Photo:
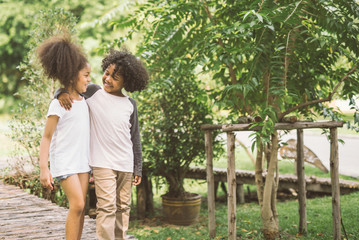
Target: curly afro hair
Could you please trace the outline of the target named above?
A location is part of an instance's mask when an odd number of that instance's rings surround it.
[[[115,64],[115,68],[112,77],[115,77],[116,74],[120,74],[124,80],[124,89],[129,92],[139,91],[144,90],[149,80],[149,76],[144,64],[127,50],[123,50],[119,51],[111,49],[108,54],[102,61],[102,70],[105,71],[111,64]]]
[[[79,71],[85,67],[88,61],[80,46],[77,45],[71,41],[69,34],[65,34],[61,36],[54,36],[48,39],[39,45],[36,50],[38,56],[45,73],[48,77],[57,80],[66,88],[73,87],[75,83],[78,76]]]

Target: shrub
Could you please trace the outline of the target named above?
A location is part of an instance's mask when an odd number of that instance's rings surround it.
[[[150,174],[164,177],[168,184],[168,195],[172,197],[177,197],[185,195],[185,190],[183,186],[183,182],[185,175],[191,164],[203,163],[205,159],[204,134],[200,127],[203,124],[212,123],[212,110],[209,106],[209,101],[205,90],[200,87],[195,75],[190,72],[183,71],[178,70],[176,73],[172,72],[172,74],[158,78],[139,96],[139,115],[141,126],[142,141],[144,156],[144,166]]]

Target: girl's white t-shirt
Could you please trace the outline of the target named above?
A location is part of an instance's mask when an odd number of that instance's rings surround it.
[[[71,110],[66,110],[62,108],[57,99],[52,100],[48,110],[47,117],[54,115],[58,116],[59,118],[57,126],[51,140],[49,157],[50,161],[50,171],[53,177],[55,177],[70,174],[89,172],[91,170],[89,166],[89,151],[90,133],[89,112],[87,104],[84,98],[81,100],[73,102]]]
[[[122,97],[112,95],[108,93],[103,89],[99,89],[95,94],[86,100],[89,107],[90,115],[91,132],[90,151],[90,166],[95,167],[112,169],[117,171],[126,172],[133,172],[134,166],[134,155],[133,153],[130,129],[131,129],[130,117],[134,110],[133,104],[130,101],[128,96]]]

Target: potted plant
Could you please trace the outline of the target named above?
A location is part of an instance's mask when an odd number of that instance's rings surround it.
[[[162,195],[163,211],[168,222],[179,225],[188,225],[193,223],[197,220],[200,208],[201,198],[200,194],[188,193],[184,188],[184,180],[186,173],[190,168],[191,164],[203,163],[205,159],[204,134],[200,127],[202,124],[211,123],[212,110],[209,106],[206,91],[199,87],[198,83],[193,74],[192,74],[177,72],[175,76],[171,75],[164,79],[160,79],[151,83],[148,89],[139,96],[139,113],[141,125],[141,130],[144,160],[149,172],[153,175],[162,177],[166,180],[168,188],[166,194]],[[178,209],[183,205],[184,209]]]

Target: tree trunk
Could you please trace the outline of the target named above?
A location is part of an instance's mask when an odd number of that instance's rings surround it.
[[[277,167],[277,163],[278,159],[277,160],[278,142],[278,134],[276,130],[272,136],[272,140],[268,170],[265,182],[264,190],[263,195],[263,206],[261,209],[261,214],[263,227],[263,231],[265,239],[269,240],[274,239],[278,236],[279,232],[278,227],[278,215],[276,211],[276,188],[275,175]]]
[[[170,172],[165,175],[168,185],[168,191],[166,194],[167,196],[172,197],[179,198],[184,197],[185,193],[185,190],[183,185],[184,175],[181,171],[183,171],[182,169],[178,169],[178,172]]]
[[[150,177],[148,177],[145,170],[143,170],[141,184],[136,187],[137,199],[137,218],[140,219],[144,219],[145,217],[154,213],[153,190],[152,192],[152,182]]]
[[[263,204],[263,196],[264,182],[262,174],[263,172],[263,145],[261,141],[257,139],[257,153],[255,167],[255,179],[257,190],[258,202],[261,208],[262,208]]]

